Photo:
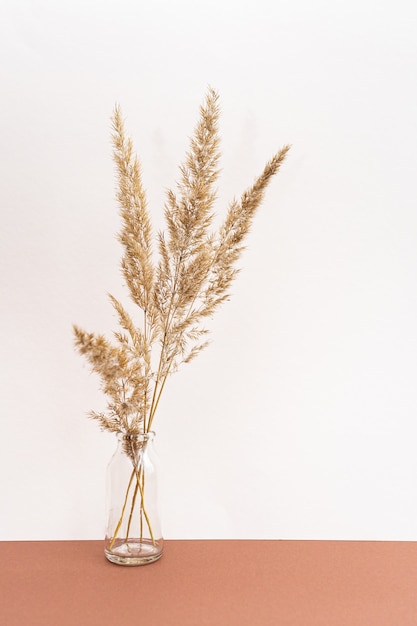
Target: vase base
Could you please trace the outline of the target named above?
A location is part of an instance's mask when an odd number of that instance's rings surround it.
[[[151,543],[151,542],[130,540],[130,541],[115,542],[114,547],[105,549],[105,557],[111,562],[119,565],[136,566],[149,564],[159,559],[162,555],[162,547],[160,542]]]

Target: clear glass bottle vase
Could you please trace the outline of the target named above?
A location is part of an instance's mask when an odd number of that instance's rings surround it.
[[[154,432],[150,432],[137,435],[119,435],[117,448],[108,466],[107,475],[107,514],[105,548],[105,555],[109,561],[122,565],[141,565],[153,562],[162,556],[163,545],[157,501],[157,458],[153,449]]]

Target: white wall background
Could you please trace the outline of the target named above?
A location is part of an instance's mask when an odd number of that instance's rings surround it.
[[[249,242],[232,298],[213,322],[212,347],[171,379],[155,425],[161,466],[161,505],[166,538],[244,538],[417,540],[416,382],[417,378],[417,121],[417,5],[410,0],[288,0],[189,0],[141,2],[132,0],[2,0],[0,7],[0,159],[1,403],[0,474],[1,496],[0,539],[48,539],[101,538],[103,530],[104,472],[116,441],[84,416],[104,403],[96,380],[72,347],[71,323],[109,334],[116,324],[106,292],[125,298],[118,267],[121,251],[114,235],[119,228],[109,136],[110,117],[115,101],[120,103],[139,154],[155,224],[160,226],[165,188],[173,186],[208,83],[221,92],[223,157],[219,212],[251,183],[273,152],[287,142],[293,145],[288,161],[270,187]]]

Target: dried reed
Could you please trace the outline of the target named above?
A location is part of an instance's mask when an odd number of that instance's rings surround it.
[[[285,159],[290,146],[285,146],[275,154],[241,198],[230,203],[225,218],[216,233],[211,232],[216,192],[215,184],[219,175],[218,94],[209,87],[184,163],[180,167],[180,177],[176,193],[168,190],[165,208],[166,232],[157,233],[158,262],[153,261],[153,235],[139,162],[133,151],[132,141],[126,136],[120,109],[116,107],[113,116],[113,156],[116,168],[118,184],[117,196],[123,225],[118,237],[124,249],[121,267],[131,298],[140,311],[142,319],[135,322],[124,306],[110,294],[110,300],[117,314],[120,328],[114,335],[116,342],[110,342],[101,334],[89,333],[74,325],[75,345],[101,379],[103,390],[108,399],[106,412],[90,411],[90,417],[98,421],[102,429],[126,435],[128,440],[151,429],[167,377],[177,370],[180,364],[190,362],[207,346],[205,322],[229,296],[229,289],[238,272],[236,265],[244,248],[243,244],[267,186]]]

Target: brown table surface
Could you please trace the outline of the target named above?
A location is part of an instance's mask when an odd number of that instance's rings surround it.
[[[206,540],[172,540],[166,542],[162,559],[150,565],[139,567],[122,567],[105,561],[102,541],[53,541],[1,542],[0,593],[0,624],[7,626],[172,626],[417,626],[417,542]]]

